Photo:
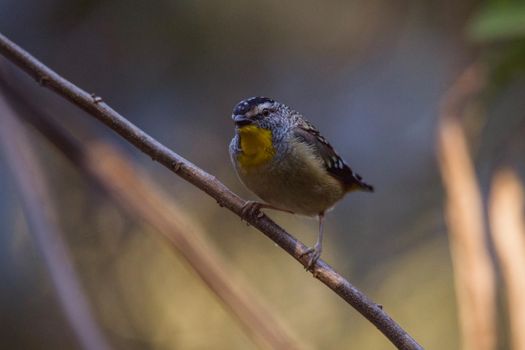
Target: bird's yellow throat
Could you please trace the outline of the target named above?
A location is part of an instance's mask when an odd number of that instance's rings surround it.
[[[254,125],[246,125],[238,129],[240,140],[240,146],[242,153],[239,154],[237,159],[242,168],[246,170],[250,170],[250,168],[256,167],[264,164],[271,160],[275,154],[275,150],[272,143],[272,133],[270,130],[264,129]]]

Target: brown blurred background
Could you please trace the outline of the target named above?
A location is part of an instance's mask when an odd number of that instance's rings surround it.
[[[488,81],[475,108],[465,120],[465,129],[472,151],[483,198],[487,198],[493,171],[504,163],[523,173],[525,142],[525,81],[521,75],[525,64],[525,13],[519,1],[327,1],[262,1],[258,2],[79,0],[0,0],[0,31],[61,74],[88,91],[94,91],[120,113],[173,150],[214,175],[243,197],[254,199],[235,178],[226,148],[233,134],[230,109],[240,100],[257,94],[276,98],[301,112],[321,130],[346,160],[376,188],[375,194],[351,194],[328,215],[323,259],[378,303],[427,349],[460,349],[460,339],[452,263],[443,211],[444,195],[436,154],[436,128],[443,94],[472,60],[488,65]],[[113,347],[123,349],[253,349],[257,347],[219,301],[162,240],[148,233],[152,228],[121,210],[105,193],[92,185],[43,139],[32,133],[59,216],[61,227],[97,320]],[[393,346],[368,322],[267,239],[198,190],[149,159],[75,107],[37,85],[2,59],[1,63],[32,102],[80,137],[101,137],[121,147],[176,202],[221,253],[236,277],[258,293],[276,316],[312,349],[389,349]],[[7,349],[76,349],[78,345],[58,303],[54,288],[27,225],[4,158],[0,157],[0,347]],[[270,212],[271,217],[309,246],[314,243],[317,227],[314,220]],[[509,348],[509,328],[497,269],[498,349]]]

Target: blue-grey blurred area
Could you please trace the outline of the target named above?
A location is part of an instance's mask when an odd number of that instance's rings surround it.
[[[255,199],[235,178],[226,148],[233,134],[230,109],[241,99],[256,95],[272,96],[296,109],[319,128],[351,166],[376,188],[376,193],[351,193],[328,214],[323,259],[377,302],[428,349],[454,349],[459,347],[457,316],[450,256],[442,211],[442,190],[435,154],[435,132],[440,98],[471,58],[473,48],[466,43],[464,26],[479,3],[475,1],[341,0],[324,1],[211,1],[161,0],[152,2],[127,0],[0,0],[0,31],[75,84],[102,97],[104,101],[168,147],[215,176],[244,198]],[[78,272],[102,329],[116,349],[255,349],[255,345],[213,294],[147,225],[123,212],[110,198],[94,186],[36,132],[30,131],[46,173],[63,233],[74,256]],[[271,306],[271,311],[313,349],[386,349],[393,348],[376,329],[259,232],[248,226],[207,196],[145,156],[83,112],[39,86],[0,59],[29,99],[79,137],[101,137],[124,149],[176,203],[188,212],[196,226],[203,229],[234,271]],[[75,348],[79,347],[61,310],[49,276],[25,222],[19,199],[4,159],[0,160],[0,348],[21,349]],[[311,219],[269,212],[270,216],[309,246],[315,242],[317,223]],[[479,147],[493,162],[499,142],[489,134],[487,148]],[[496,97],[495,108],[504,109],[502,98]],[[489,170],[492,163],[483,163],[481,169]]]

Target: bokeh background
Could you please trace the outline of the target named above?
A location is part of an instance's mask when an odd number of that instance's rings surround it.
[[[255,199],[234,176],[226,148],[233,134],[230,109],[241,99],[258,94],[273,97],[304,113],[334,145],[340,153],[376,190],[375,194],[359,193],[349,195],[328,215],[323,259],[381,305],[427,349],[459,349],[460,340],[452,264],[443,210],[444,195],[436,154],[436,131],[441,96],[472,60],[489,65],[489,79],[475,116],[467,119],[466,128],[484,196],[488,194],[492,173],[503,163],[524,172],[525,126],[525,83],[520,73],[525,66],[525,8],[520,1],[407,1],[367,0],[226,2],[161,0],[152,2],[121,0],[0,0],[0,31],[74,83],[97,94],[120,113],[173,150],[214,175],[243,197]],[[254,349],[258,347],[186,264],[146,224],[122,211],[108,196],[93,187],[69,162],[36,133],[32,133],[68,246],[98,322],[115,349]],[[393,347],[374,327],[259,232],[248,226],[207,196],[146,157],[83,112],[34,83],[1,58],[1,62],[33,102],[78,136],[103,138],[122,148],[185,212],[223,256],[232,272],[258,294],[270,309],[307,347],[321,349],[389,349]],[[25,219],[5,158],[0,157],[0,348],[13,349],[65,349],[79,346],[60,308],[52,282]],[[315,242],[317,225],[314,220],[271,212],[270,216],[309,246]],[[504,315],[499,317],[498,349],[509,348],[508,322]]]

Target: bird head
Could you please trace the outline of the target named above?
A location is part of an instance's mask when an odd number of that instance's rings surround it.
[[[282,123],[283,116],[285,116],[288,108],[282,104],[276,101],[266,97],[252,97],[239,102],[234,108],[232,118],[237,128],[242,128],[251,125],[266,129],[270,129]]]

